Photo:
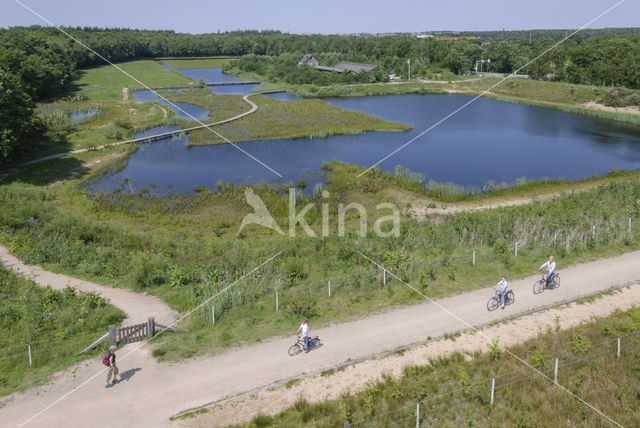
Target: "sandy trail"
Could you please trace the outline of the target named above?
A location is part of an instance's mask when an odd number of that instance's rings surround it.
[[[109,287],[48,271],[39,266],[27,265],[11,254],[8,248],[0,245],[0,260],[6,268],[35,282],[43,287],[50,286],[54,289],[61,290],[68,286],[73,287],[80,291],[98,293],[112,304],[125,312],[128,316],[122,324],[127,325],[146,322],[149,317],[154,317],[157,323],[167,325],[174,320],[175,311],[157,297],[137,293],[129,290]]]
[[[424,303],[317,330],[312,330],[312,334],[320,336],[324,345],[311,353],[292,358],[286,354],[293,338],[276,338],[240,349],[233,349],[214,356],[202,357],[175,364],[159,364],[154,361],[149,346],[130,345],[121,350],[118,364],[122,372],[132,374],[127,380],[109,389],[104,388],[103,370],[100,361],[83,362],[59,374],[50,384],[6,397],[0,405],[0,420],[8,426],[17,426],[96,373],[101,373],[81,388],[30,422],[27,426],[50,426],[83,427],[96,425],[149,427],[170,426],[169,417],[183,410],[234,395],[296,375],[331,368],[349,359],[355,359],[466,328],[465,324],[453,318],[431,303]],[[505,310],[486,311],[486,302],[492,294],[491,290],[482,289],[439,300],[438,303],[473,325],[482,325],[518,313],[608,288],[634,282],[640,279],[640,250],[613,258],[601,260],[561,270],[562,284],[560,288],[537,295],[532,295],[532,283],[540,277],[534,276],[511,283],[517,301]],[[460,338],[455,343],[464,343]]]
[[[431,360],[447,356],[459,351],[470,357],[475,352],[488,352],[488,338],[497,338],[502,346],[511,346],[532,339],[548,328],[555,330],[558,326],[562,329],[567,329],[589,321],[594,317],[606,316],[618,310],[626,310],[640,303],[640,285],[636,284],[609,295],[602,296],[594,302],[582,304],[576,303],[524,316],[515,320],[484,328],[479,332],[464,333],[454,341],[443,339],[413,348],[400,355],[390,355],[383,358],[369,360],[346,368],[331,375],[318,375],[304,379],[290,387],[281,386],[260,391],[247,397],[214,407],[208,413],[177,421],[173,424],[178,427],[207,427],[240,424],[259,414],[274,415],[295,404],[297,400],[304,399],[312,403],[338,398],[344,393],[349,392],[353,393],[366,388],[369,383],[381,380],[384,373],[399,377],[406,366],[427,364]]]

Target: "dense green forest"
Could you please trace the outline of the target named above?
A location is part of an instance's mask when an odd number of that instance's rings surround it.
[[[378,38],[368,35],[300,35],[269,31],[247,31],[216,34],[179,34],[172,31],[148,31],[121,29],[66,28],[68,33],[110,61],[117,62],[133,59],[175,56],[187,57],[211,55],[244,56],[234,66],[238,72],[250,72],[270,80],[317,84],[385,81],[389,72],[405,76],[407,59],[411,58],[413,75],[419,77],[441,70],[461,74],[469,72],[480,57],[492,59],[488,71],[507,73],[515,71],[556,43],[566,31],[536,30],[529,41],[528,32],[497,32],[475,33],[477,40],[439,40],[435,37],[419,39],[407,33]],[[34,101],[51,99],[68,93],[76,69],[104,64],[104,60],[54,28],[34,26],[0,29],[0,120],[4,125],[0,133],[0,162],[7,162],[30,150],[32,146],[43,139],[44,126],[35,112]],[[640,88],[640,38],[633,29],[589,30],[573,37],[520,72],[534,77],[577,83]],[[305,53],[315,54],[323,65],[333,65],[342,60],[368,62],[380,65],[376,71],[357,75],[319,72],[308,67],[297,67],[297,61]]]

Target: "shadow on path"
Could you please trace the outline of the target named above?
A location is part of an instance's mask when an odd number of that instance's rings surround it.
[[[120,374],[120,378],[118,382],[119,383],[126,381],[128,381],[130,378],[134,376],[136,372],[137,372],[143,369],[139,368],[130,369],[121,373]]]

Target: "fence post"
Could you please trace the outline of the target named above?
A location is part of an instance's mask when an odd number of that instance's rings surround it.
[[[620,357],[621,345],[621,340],[619,337],[617,340],[617,359],[621,358]]]
[[[215,308],[213,304],[212,303],[211,308],[212,324],[215,324]]]
[[[476,252],[474,248],[473,252],[472,261],[472,265],[474,265],[475,267],[476,259]]]
[[[631,231],[631,217],[629,217],[628,220],[628,232],[630,235]]]
[[[592,227],[592,239],[595,239],[595,228],[596,228],[594,224]]]
[[[348,421],[344,421],[344,428],[348,428],[350,427],[350,423]]]
[[[554,246],[557,246],[557,233],[558,232],[554,233]]]
[[[328,282],[328,296],[331,297],[331,283],[329,279]]]
[[[31,347],[29,343],[28,346],[28,351],[29,365],[32,366],[32,362]]]
[[[278,291],[276,291],[275,296],[276,297],[275,301],[276,311],[278,311],[279,306]]]
[[[494,398],[495,384],[495,378],[492,378],[491,390],[490,401],[490,405],[492,406],[494,402]]]
[[[147,330],[147,335],[149,339],[153,338],[153,337],[155,333],[155,321],[153,317],[149,317],[148,320]]]
[[[416,413],[416,428],[419,428],[420,424],[419,422],[420,412],[420,404],[421,403],[417,402]]]
[[[558,371],[558,358],[556,358],[555,361],[554,378],[554,383],[556,383],[557,385]]]
[[[516,240],[515,245],[515,257],[517,257],[518,251],[518,243]]]
[[[109,340],[109,346],[117,346],[117,340],[116,333],[117,331],[115,325],[110,325],[108,326]]]
[[[383,285],[386,286],[386,270],[387,269],[383,268]]]

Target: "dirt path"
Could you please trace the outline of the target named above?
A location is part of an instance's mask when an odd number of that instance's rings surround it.
[[[569,191],[562,191],[517,198],[511,199],[499,199],[486,201],[462,202],[444,202],[432,200],[402,189],[394,189],[392,193],[388,193],[389,196],[398,199],[401,205],[411,205],[407,212],[411,216],[420,220],[467,211],[468,212],[479,211],[496,208],[526,205],[538,201],[544,202],[549,201],[558,196],[569,193],[572,191],[578,192],[588,190],[594,186],[585,186],[584,188],[580,188]]]
[[[127,290],[105,286],[48,271],[39,266],[27,265],[11,254],[8,248],[0,245],[0,260],[6,268],[35,282],[43,287],[50,286],[54,289],[61,290],[68,286],[73,287],[82,292],[94,292],[109,300],[111,304],[126,312],[127,318],[123,324],[133,324],[145,322],[150,317],[154,317],[157,323],[167,325],[175,319],[171,316],[176,312],[158,298],[153,296],[142,294]]]
[[[430,303],[424,303],[317,330],[312,330],[312,334],[321,336],[324,345],[313,352],[290,358],[286,352],[292,341],[291,337],[272,339],[240,349],[229,350],[213,357],[202,357],[175,364],[157,364],[151,356],[151,348],[145,346],[125,358],[121,357],[137,345],[130,345],[120,352],[119,364],[121,372],[127,373],[127,380],[109,389],[104,389],[101,361],[91,361],[77,365],[58,375],[51,384],[8,396],[0,406],[0,419],[8,426],[17,426],[96,373],[100,375],[32,421],[27,426],[50,426],[83,427],[93,425],[151,427],[172,426],[168,418],[180,411],[237,394],[303,373],[309,373],[334,367],[350,359],[362,358],[376,353],[459,330],[466,326]],[[474,325],[482,325],[519,313],[614,286],[635,282],[640,279],[640,250],[617,257],[593,262],[561,270],[563,286],[553,291],[533,296],[531,287],[538,275],[511,283],[517,300],[504,311],[487,312],[485,303],[493,293],[488,289],[482,289],[439,300],[440,304]]]
[[[626,310],[640,303],[640,285],[636,284],[610,295],[602,296],[593,302],[581,304],[575,302],[568,305],[524,316],[515,320],[482,329],[482,334],[472,332],[463,334],[454,341],[444,339],[417,346],[402,353],[370,360],[344,368],[331,375],[318,375],[303,379],[294,385],[266,389],[246,397],[213,407],[209,412],[191,418],[178,420],[174,425],[178,427],[201,427],[224,426],[232,424],[242,424],[258,414],[274,415],[295,404],[297,400],[304,399],[311,403],[340,398],[342,394],[347,392],[354,393],[381,379],[383,374],[390,374],[397,377],[402,375],[404,367],[427,364],[431,360],[448,356],[456,352],[466,354],[464,358],[469,358],[476,352],[487,352],[487,337],[498,339],[501,345],[510,347],[536,337],[540,332],[550,328],[553,332],[556,328],[567,329],[589,321],[594,317],[608,316],[618,310]]]

